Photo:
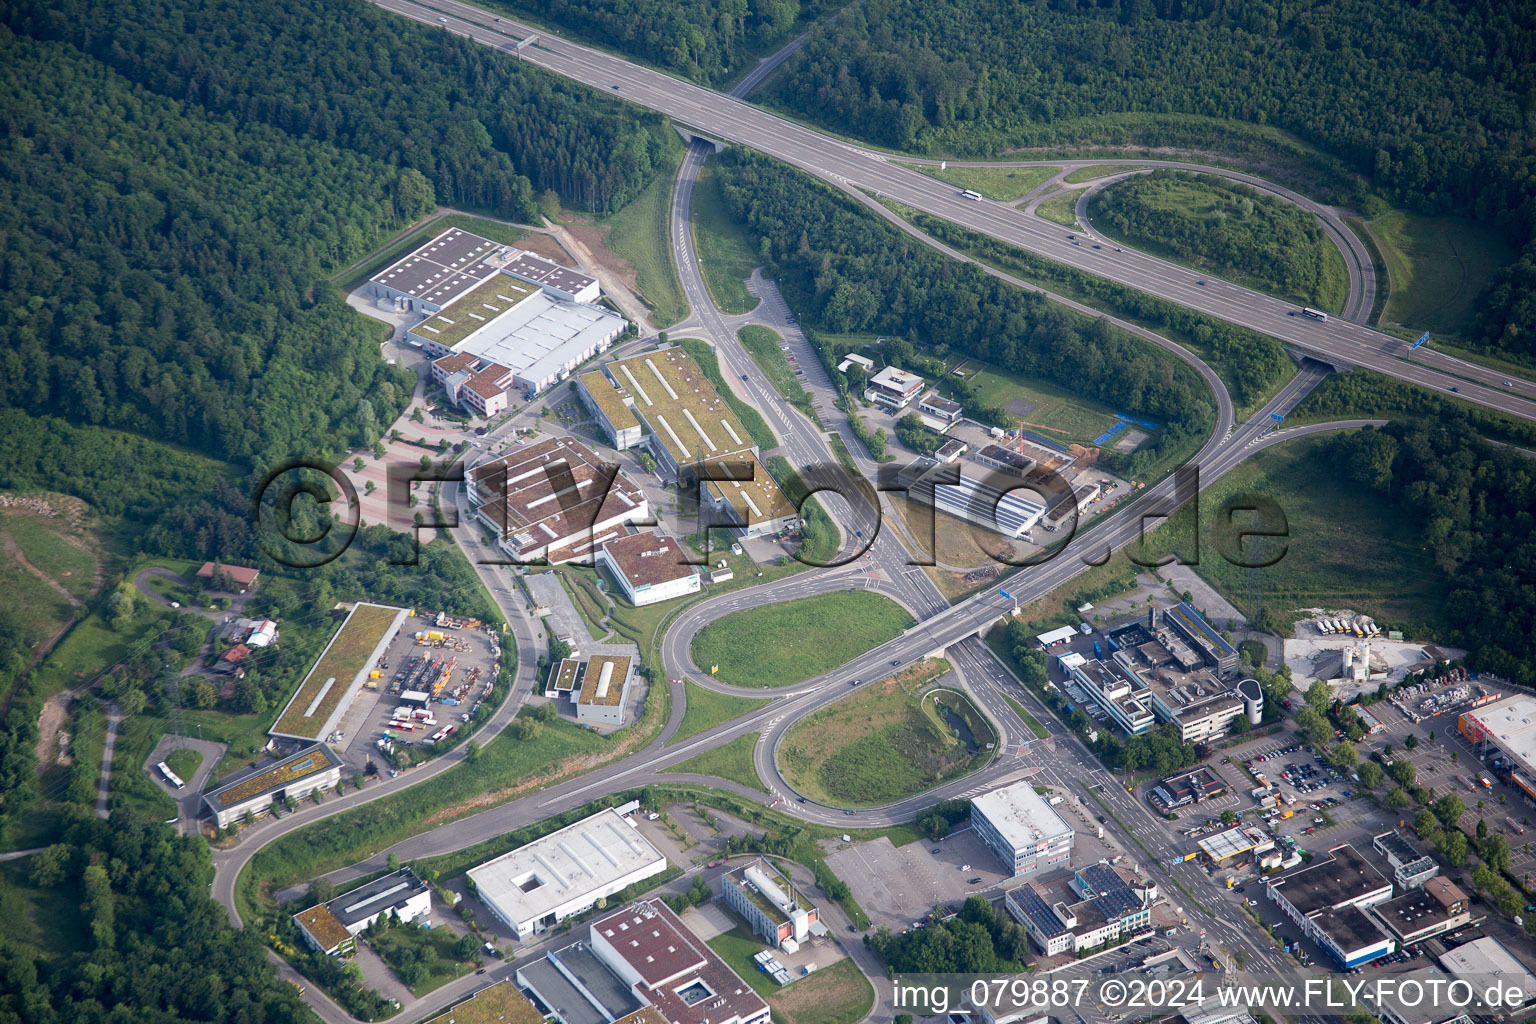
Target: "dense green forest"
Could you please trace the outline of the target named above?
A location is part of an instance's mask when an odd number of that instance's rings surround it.
[[[0,33],[8,57],[0,78],[10,99],[0,117],[8,143],[0,148],[1,316],[10,343],[0,355],[0,405],[143,433],[255,467],[372,442],[405,404],[412,380],[379,359],[375,328],[351,311],[324,277],[443,202],[485,207],[512,218],[533,215],[535,189],[554,188],[570,203],[604,210],[621,204],[652,179],[654,158],[668,143],[662,122],[473,44],[346,0],[304,4],[91,3],[5,4]]]
[[[553,23],[570,32],[574,37],[602,44],[676,72],[692,80],[718,85],[745,68],[753,54],[787,41],[799,21],[813,19],[837,3],[814,0],[637,0],[620,4],[595,0],[498,0],[489,6]]]
[[[1278,197],[1242,183],[1215,176],[1160,169],[1149,174],[1132,176],[1104,188],[1090,199],[1094,224],[1114,237],[1145,250],[1300,303],[1340,312],[1349,292],[1344,260],[1315,216]]]
[[[1536,473],[1527,455],[1486,443],[1466,418],[1452,411],[1429,417],[1341,435],[1330,443],[1334,462],[1357,484],[1380,492],[1415,513],[1423,525],[1426,558],[1433,558],[1452,581],[1444,606],[1455,630],[1449,641],[1469,649],[1468,664],[1528,686],[1536,685],[1536,527],[1530,511],[1536,507]]]
[[[730,213],[745,224],[787,297],[813,327],[836,333],[876,333],[895,336],[884,351],[901,366],[920,358],[917,347],[939,356],[952,351],[985,360],[1013,373],[1052,381],[1099,402],[1149,417],[1165,426],[1157,446],[1144,446],[1125,461],[1129,472],[1158,459],[1160,451],[1176,451],[1209,429],[1214,405],[1203,383],[1188,367],[1101,320],[1088,319],[988,275],[976,265],[956,262],[902,233],[849,198],[787,166],[741,150],[728,150],[720,159],[720,186]]]
[[[1283,150],[1279,128],[1341,160],[1392,202],[1420,211],[1464,213],[1500,226],[1522,247],[1536,235],[1536,156],[1529,148],[1529,111],[1536,93],[1536,7],[1483,0],[1434,0],[1408,5],[1381,0],[1258,0],[1044,0],[970,3],[871,0],[847,9],[835,23],[819,25],[768,88],[776,103],[844,133],[903,150],[980,155],[1030,147],[1173,146],[1263,160],[1263,133]],[[1531,250],[1492,293],[1479,329],[1482,341],[1528,357],[1536,354],[1536,251]],[[1335,201],[1358,204],[1365,194],[1336,174],[1320,174]]]

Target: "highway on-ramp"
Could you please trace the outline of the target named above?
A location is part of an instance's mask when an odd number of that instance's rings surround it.
[[[1528,419],[1536,419],[1536,383],[1423,349],[1409,361],[1404,341],[1337,317],[1321,323],[1300,315],[1295,305],[1126,248],[1120,252],[1073,245],[1066,229],[998,202],[965,199],[955,187],[893,161],[888,155],[845,142],[734,98],[506,19],[497,19],[480,8],[454,0],[372,0],[384,9],[473,39],[558,74],[664,114],[709,136],[751,147],[851,191],[866,190],[1073,267],[1266,334],[1339,367],[1360,366],[1443,393],[1456,386],[1462,399]],[[518,42],[532,35],[538,40],[519,49]]]

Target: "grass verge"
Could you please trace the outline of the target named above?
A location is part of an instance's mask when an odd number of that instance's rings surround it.
[[[1476,301],[1496,271],[1513,260],[1515,255],[1495,229],[1462,218],[1426,216],[1394,211],[1363,222],[1387,269],[1390,292],[1380,318],[1383,324],[1401,324],[1415,331],[1426,331],[1461,337],[1470,332],[1477,310]]]
[[[753,761],[753,751],[761,734],[751,733],[736,738],[728,743],[702,753],[666,771],[673,773],[688,773],[709,775],[736,782],[760,792],[769,792],[758,776]]]
[[[770,604],[726,615],[709,624],[693,639],[692,652],[695,664],[705,668],[718,665],[717,679],[741,686],[772,687],[792,685],[826,672],[900,635],[916,622],[906,610],[889,599],[867,591],[842,591]]]
[[[1049,732],[1020,702],[1005,694],[1004,698],[1012,709],[1038,739],[1045,739],[1049,737]]]
[[[1076,204],[1080,194],[1080,190],[1073,190],[1047,198],[1036,206],[1036,215],[1068,227],[1077,227],[1077,222],[1075,212]]]
[[[1022,197],[1058,172],[1061,168],[1054,166],[1034,166],[1000,167],[958,165],[940,169],[931,165],[909,164],[913,169],[965,189],[973,190],[989,198],[1002,202],[1012,202]]]
[[[748,432],[753,442],[763,451],[778,447],[778,440],[760,414],[736,396],[720,371],[718,358],[713,346],[699,339],[687,338],[679,340],[679,344],[694,360]]]
[[[1127,172],[1140,169],[1138,165],[1122,164],[1098,164],[1075,169],[1064,176],[1063,181],[1072,184],[1079,184],[1112,174]]]
[[[688,310],[672,259],[668,232],[672,190],[678,158],[674,157],[667,171],[657,173],[651,184],[621,210],[602,221],[609,229],[604,238],[604,245],[634,268],[638,293],[650,306],[657,326],[667,326],[683,319]]]
[[[784,738],[779,766],[794,789],[819,802],[842,806],[877,806],[910,796],[974,771],[991,758],[997,740],[990,724],[961,692],[946,688],[934,690],[929,685],[949,670],[947,662],[924,659],[890,677],[871,684],[795,724]],[[974,740],[974,748],[963,741],[961,732],[949,723],[958,716]]]
[[[819,421],[812,404],[811,397],[795,375],[781,348],[782,338],[770,328],[760,325],[747,325],[738,330],[738,336],[744,347],[763,370],[781,396],[819,425]]]
[[[684,716],[678,732],[668,745],[674,745],[692,736],[728,721],[745,715],[770,701],[759,700],[715,692],[685,680],[686,705]]]
[[[732,220],[727,212],[718,182],[710,167],[706,163],[692,192],[691,211],[696,254],[705,283],[716,305],[726,314],[749,313],[760,301],[748,292],[744,282],[761,262],[739,224]]]

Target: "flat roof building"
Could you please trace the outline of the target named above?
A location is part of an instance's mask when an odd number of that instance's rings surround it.
[[[700,592],[701,587],[700,566],[688,563],[689,556],[676,539],[659,532],[642,532],[605,542],[599,549],[597,562],[612,574],[627,599],[637,608]]]
[[[1075,832],[1026,780],[972,798],[971,822],[977,834],[1013,876],[1064,865],[1069,860]]]
[[[776,948],[793,948],[813,934],[826,934],[826,928],[820,924],[818,909],[788,875],[766,858],[757,857],[722,875],[722,898],[726,905],[749,923],[754,934],[760,935]]]
[[[1404,946],[1433,936],[1458,929],[1470,921],[1469,903],[1466,894],[1445,877],[1433,877],[1418,888],[1376,906],[1373,911],[1390,933]]]
[[[895,410],[906,408],[922,391],[926,382],[919,375],[891,366],[886,366],[869,378],[864,398],[877,403]]]
[[[1166,809],[1170,810],[1190,804],[1197,804],[1206,799],[1217,797],[1229,792],[1227,784],[1209,765],[1200,765],[1192,769],[1159,780],[1148,793]]]
[[[628,985],[635,995],[655,1007],[669,1024],[766,1024],[771,1014],[767,1003],[716,954],[685,927],[675,913],[660,899],[644,899],[591,924],[590,942],[595,954]]]
[[[579,558],[592,559],[601,543],[622,537],[624,524],[649,519],[648,503],[642,491],[613,463],[606,462],[583,443],[562,436],[524,445],[475,465],[467,474],[467,495],[476,515],[495,533],[502,549],[522,563],[544,560],[557,564]]]
[[[1163,621],[1184,637],[1201,655],[1210,667],[1220,673],[1236,672],[1239,659],[1238,653],[1202,615],[1186,602],[1182,602],[1167,609],[1163,614]]]
[[[226,828],[249,813],[258,816],[265,813],[273,803],[286,799],[298,800],[309,796],[314,790],[333,787],[340,779],[342,762],[324,743],[313,743],[267,767],[259,767],[239,775],[203,795],[204,803],[220,827]]]
[[[641,445],[643,434],[640,422],[630,405],[631,399],[628,391],[616,384],[602,370],[590,370],[578,375],[578,394],[584,404],[598,422],[611,444],[618,450],[626,450]]]
[[[1181,742],[1207,742],[1228,732],[1235,718],[1262,716],[1263,694],[1255,682],[1253,695],[1245,697],[1236,686],[1223,681],[1215,667],[1221,660],[1192,642],[1173,624],[1187,620],[1163,614],[1153,607],[1144,621],[1133,621],[1114,628],[1108,634],[1113,646],[1112,659],[1132,682],[1132,694],[1159,719],[1178,728]]]
[[[795,525],[799,518],[798,510],[756,455],[744,453],[708,462],[701,477],[702,494],[712,513],[706,525],[730,530],[737,537],[746,538],[776,534]],[[731,477],[719,481],[710,477]]]
[[[1488,985],[1485,979],[1496,978],[1502,982],[1506,992],[1511,988],[1520,988],[1527,1006],[1536,996],[1536,978],[1523,962],[1493,936],[1484,936],[1448,950],[1438,958],[1442,968],[1455,977],[1473,982],[1473,988],[1480,993]],[[1508,1014],[1519,1007],[1507,1006],[1487,1009],[1495,1015]]]
[[[667,860],[627,820],[613,809],[607,809],[469,870],[467,876],[483,904],[522,940],[595,905],[598,899],[610,896],[641,880],[664,872]]]
[[[501,268],[504,273],[537,285],[567,302],[594,303],[601,296],[597,278],[577,270],[563,266],[545,258],[523,250],[514,250]]]
[[[624,655],[595,655],[586,659],[566,658],[551,667],[546,696],[555,697],[564,696],[572,705],[576,720],[581,723],[622,725],[636,671],[634,659]]]
[[[1079,898],[1076,902],[1050,901],[1033,883],[1005,893],[1004,908],[1023,927],[1040,950],[1047,955],[1090,950],[1148,928],[1151,920],[1152,889],[1143,886],[1138,892],[1113,868],[1103,861],[1075,872],[1071,886]]]
[[[1432,965],[1392,977],[1392,985],[1365,986],[1364,993],[1368,998],[1368,1005],[1374,1008],[1383,1024],[1472,1024],[1473,1018],[1462,1008],[1454,1006],[1447,993],[1454,979]]]
[[[429,913],[431,896],[428,886],[409,867],[401,869],[294,915],[294,920],[307,942],[320,952],[329,955],[345,955],[355,950],[355,936],[381,917],[394,917],[403,923],[426,917]]]
[[[1155,717],[1144,688],[1116,659],[1108,660],[1089,660],[1070,669],[1070,675],[1127,735],[1139,735],[1151,730],[1155,724]]]
[[[428,1024],[519,1024],[543,1024],[544,1016],[512,982],[504,980],[488,986],[425,1023]]]
[[[1404,890],[1416,888],[1438,875],[1439,871],[1438,863],[1432,858],[1420,852],[1395,830],[1373,837],[1373,847],[1385,857],[1394,871],[1394,882]]]
[[[1227,830],[1198,839],[1199,850],[1214,864],[1219,865],[1233,857],[1248,853],[1262,853],[1275,847],[1274,839],[1258,827],[1237,825]]]
[[[679,345],[607,363],[602,370],[626,396],[632,412],[650,428],[649,449],[671,476],[684,475],[692,466],[742,452],[758,453],[749,433],[694,360]]]
[[[1329,953],[1341,968],[1349,969],[1390,952],[1394,944],[1362,910],[1391,899],[1393,885],[1357,853],[1349,844],[1332,849],[1327,858],[1267,881],[1266,894],[1310,938]]]
[[[1047,507],[1036,493],[1022,485],[1018,489],[1001,490],[990,482],[966,475],[962,469],[955,483],[937,483],[934,487],[934,505],[937,510],[975,524],[1008,538],[1014,538],[1029,534],[1044,514]]]
[[[1495,748],[1509,763],[1514,772],[1514,781],[1532,800],[1536,800],[1536,752],[1536,697],[1524,694],[1518,694],[1479,708],[1463,712],[1458,719],[1458,729],[1480,756],[1485,756],[1490,747]]]
[[[930,392],[922,398],[919,404],[919,410],[941,421],[945,424],[950,424],[961,417],[963,409],[960,403],[941,396],[934,392]]]
[[[448,228],[418,249],[399,260],[369,281],[369,293],[374,299],[392,300],[400,311],[431,313],[439,310],[499,271],[490,259],[507,248],[497,243],[458,228]]]

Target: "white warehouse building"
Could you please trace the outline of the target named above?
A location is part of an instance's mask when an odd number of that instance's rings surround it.
[[[472,869],[466,874],[484,905],[522,940],[596,905],[597,901],[666,870],[666,858],[622,815],[613,809],[607,809]]]

